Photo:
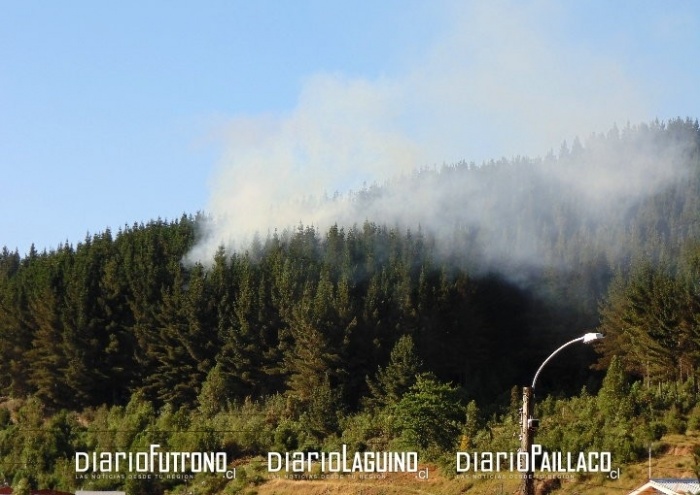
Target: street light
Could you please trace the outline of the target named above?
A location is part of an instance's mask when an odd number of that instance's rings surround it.
[[[544,366],[559,352],[566,347],[577,342],[589,343],[604,338],[603,334],[595,332],[589,332],[582,336],[565,343],[549,355],[537,370],[533,379],[531,387],[523,387],[523,404],[521,414],[521,451],[529,453],[530,451],[535,431],[538,425],[538,420],[532,417],[533,405],[533,395],[538,377]],[[529,459],[527,473],[526,471],[521,490],[521,495],[534,495],[534,473],[533,459]]]

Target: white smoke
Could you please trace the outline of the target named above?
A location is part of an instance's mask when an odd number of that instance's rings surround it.
[[[245,247],[255,233],[263,234],[303,224],[326,228],[333,224],[370,221],[393,223],[413,214],[440,215],[443,191],[423,188],[386,197],[373,211],[359,211],[349,207],[348,192],[410,174],[421,168],[467,159],[479,162],[500,156],[541,155],[578,135],[608,129],[614,124],[648,119],[642,86],[625,73],[624,64],[588,46],[564,45],[551,34],[551,25],[567,14],[547,3],[493,2],[464,2],[450,12],[451,26],[402,72],[373,79],[351,78],[341,74],[319,73],[307,77],[295,108],[286,115],[234,116],[226,130],[225,152],[215,174],[208,211],[212,220],[202,227],[202,239],[188,258],[208,262],[220,244],[233,249]],[[607,177],[603,166],[595,174],[572,180],[585,180],[587,186],[616,184],[617,179]],[[323,197],[341,195],[336,201],[323,201]]]

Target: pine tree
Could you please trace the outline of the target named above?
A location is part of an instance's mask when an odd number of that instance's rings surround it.
[[[379,368],[373,380],[368,377],[367,381],[372,397],[371,402],[379,406],[390,406],[398,403],[402,396],[415,384],[422,367],[422,362],[416,353],[412,337],[404,334],[396,343],[391,352],[389,363],[385,368]]]

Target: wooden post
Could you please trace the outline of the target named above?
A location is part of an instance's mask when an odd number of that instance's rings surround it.
[[[524,477],[522,482],[520,491],[521,495],[534,495],[534,472],[533,459],[530,458],[530,454],[534,432],[530,426],[529,420],[532,418],[532,398],[533,392],[531,387],[523,387],[523,401],[521,413],[521,452],[527,453],[528,463],[528,469],[523,475]]]

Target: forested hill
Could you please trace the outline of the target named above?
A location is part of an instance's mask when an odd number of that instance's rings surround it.
[[[468,396],[489,400],[507,396],[511,386],[527,384],[540,361],[563,341],[599,325],[609,335],[598,361],[603,368],[614,353],[621,354],[628,371],[650,379],[693,375],[700,359],[700,341],[696,333],[700,311],[700,243],[700,130],[696,121],[677,120],[612,130],[538,159],[519,158],[477,165],[463,163],[429,170],[357,193],[352,203],[368,220],[321,230],[305,226],[257,240],[244,253],[221,250],[207,266],[182,264],[197,239],[197,217],[186,216],[174,221],[159,220],[92,235],[76,246],[63,245],[47,253],[33,250],[24,257],[5,249],[0,258],[0,386],[7,397],[37,396],[50,408],[78,409],[99,404],[124,404],[136,393],[155,403],[198,407],[281,393],[297,404],[350,411],[401,396],[417,371],[431,371],[441,380],[460,385]],[[548,390],[579,389],[593,375],[588,367],[597,357],[579,351],[552,365],[551,378],[541,377]]]

